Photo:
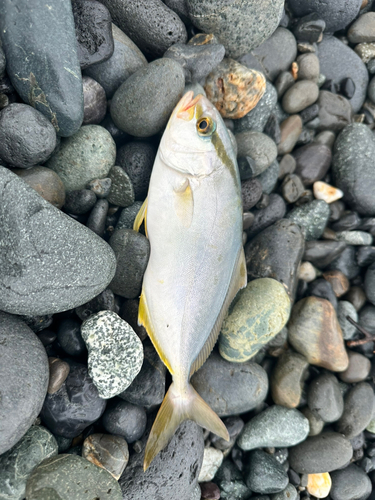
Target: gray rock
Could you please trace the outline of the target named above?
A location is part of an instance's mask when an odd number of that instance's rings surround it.
[[[330,497],[334,500],[365,500],[370,496],[372,489],[372,485],[370,479],[363,469],[354,464],[352,464],[343,469],[334,471],[331,474],[332,486],[330,492]]]
[[[262,187],[262,191],[267,194],[271,194],[275,187],[277,183],[279,175],[280,167],[279,163],[275,160],[266,170],[257,176],[257,179],[260,183]]]
[[[285,489],[278,493],[271,495],[271,500],[297,500],[299,496],[295,486],[293,484],[289,483],[287,487]]]
[[[82,457],[86,458],[89,461],[107,471],[117,480],[120,478],[129,460],[129,452],[127,443],[123,437],[99,433],[91,434],[84,440],[82,448]]]
[[[86,225],[90,230],[99,236],[103,237],[105,230],[106,223],[109,206],[108,200],[103,199],[99,199],[96,203],[91,212],[87,220]]]
[[[375,42],[375,14],[372,12],[367,12],[367,13],[360,15],[356,20],[350,27],[347,33],[348,40],[353,44],[365,42]]]
[[[23,101],[33,106],[50,120],[59,136],[70,136],[78,130],[82,122],[83,116],[83,95],[81,74],[77,51],[77,44],[71,3],[66,1],[55,4],[52,8],[42,0],[36,0],[31,6],[27,0],[21,0],[16,4],[10,0],[2,0],[2,15],[0,21],[0,30],[2,41],[2,47],[5,53],[7,61],[7,72],[15,88]]]
[[[289,482],[287,473],[282,466],[272,455],[260,450],[257,450],[250,453],[248,465],[249,469],[246,475],[246,485],[254,492],[264,494],[280,492],[285,489]]]
[[[277,404],[289,408],[295,408],[301,403],[302,392],[309,364],[306,358],[290,349],[289,349],[282,353],[279,357],[271,375],[270,382],[272,399]]]
[[[146,413],[143,407],[131,404],[125,401],[118,400],[114,400],[109,408],[108,407],[103,415],[102,420],[103,426],[110,434],[123,436],[129,444],[139,440],[143,435],[146,429],[147,419]]]
[[[107,110],[107,102],[104,88],[95,80],[88,76],[84,76],[82,80],[83,84],[84,102],[84,112],[83,123],[84,125],[91,124],[99,124],[105,117]]]
[[[322,200],[313,200],[312,202],[304,204],[291,210],[286,216],[286,218],[299,225],[304,233],[306,241],[318,239],[321,237],[327,225],[330,214],[330,209],[328,204]]]
[[[315,143],[310,143],[293,151],[293,156],[296,162],[296,166],[295,173],[299,175],[306,187],[323,178],[326,174],[331,164],[332,154],[330,148],[323,144]]]
[[[0,77],[1,79],[4,75],[6,66],[6,60],[4,52],[0,46]]]
[[[254,131],[247,131],[236,134],[235,136],[237,144],[238,150],[237,154],[238,158],[245,157],[250,157],[253,161],[253,176],[257,176],[263,172],[275,161],[277,154],[277,147],[273,140],[263,133]]]
[[[306,108],[310,106],[317,101],[319,94],[319,89],[316,83],[310,80],[301,80],[296,82],[293,86],[288,89],[283,96],[282,101],[282,106],[285,111],[290,114],[298,113]]]
[[[336,429],[350,439],[362,432],[368,425],[372,418],[374,402],[374,392],[370,384],[363,382],[356,385],[345,395],[344,404],[344,411],[342,416],[336,425]]]
[[[327,129],[336,132],[341,130],[352,121],[352,108],[350,102],[342,96],[333,93],[325,90],[319,91],[319,97],[317,103],[319,107],[319,123],[318,130],[323,131]]]
[[[318,82],[320,71],[320,66],[318,57],[312,53],[305,54],[299,55],[296,61],[298,65],[298,79],[303,80],[305,79],[315,81],[313,82]]]
[[[176,61],[166,58],[162,58],[154,61],[144,68],[142,68],[129,77],[117,90],[111,102],[111,116],[116,126],[125,132],[138,137],[149,137],[161,131],[166,124],[171,113],[182,95],[185,84],[184,70]]]
[[[366,232],[362,231],[341,231],[336,233],[337,239],[340,241],[345,241],[349,245],[363,245],[361,246],[371,245],[373,241],[372,235]]]
[[[356,310],[352,303],[343,300],[338,302],[337,312],[337,316],[343,335],[344,340],[350,340],[356,335],[357,331],[356,327],[349,322],[346,318],[346,316],[350,316],[354,321],[358,322],[358,315]]]
[[[309,436],[315,436],[321,433],[322,429],[323,431],[324,424],[323,420],[321,420],[319,416],[311,411],[307,405],[300,410],[307,419],[308,419],[310,428]]]
[[[235,500],[247,500],[251,496],[251,492],[244,482],[242,475],[236,465],[231,460],[225,459],[215,476],[215,482],[220,487],[222,499]]]
[[[1,388],[0,411],[0,420],[2,424],[2,429],[0,435],[0,455],[12,448],[24,435],[31,426],[40,411],[47,392],[49,373],[47,356],[43,345],[34,333],[25,323],[15,316],[0,312],[0,353],[1,361],[0,368]]]
[[[134,202],[134,189],[131,181],[127,173],[119,166],[113,166],[109,172],[108,175],[112,182],[109,194],[107,198],[108,202],[117,206],[124,207],[131,206]]]
[[[201,396],[214,411],[220,416],[229,416],[247,412],[254,408],[265,399],[268,389],[268,382],[266,372],[258,364],[250,362],[240,363],[234,363],[225,361],[215,350],[202,367],[191,377],[191,382],[194,387]]]
[[[332,374],[328,373],[324,373],[316,378],[310,383],[307,396],[307,402],[311,411],[319,416],[321,420],[328,423],[337,421],[342,415],[344,408],[344,401],[342,396],[337,378]]]
[[[112,181],[110,177],[106,177],[108,178],[98,179],[94,179],[87,184],[87,188],[93,191],[97,197],[98,198],[100,199],[107,198],[109,194],[112,185]]]
[[[58,451],[60,454],[70,449],[72,444],[72,439],[70,438],[66,438],[61,436],[55,435],[55,439],[58,445]]]
[[[367,90],[368,96],[370,100],[374,105],[375,103],[375,77],[373,77],[370,82]]]
[[[283,9],[283,2],[280,0],[274,1],[266,0],[260,4],[255,0],[247,0],[240,4],[233,2],[229,3],[224,0],[215,1],[209,0],[187,0],[187,5],[190,18],[194,25],[204,32],[215,34],[226,49],[227,55],[232,58],[237,58],[242,55],[257,47],[271,35],[277,27],[281,18]]]
[[[258,234],[265,229],[283,218],[285,214],[286,210],[286,205],[284,201],[278,194],[272,193],[269,197],[269,202],[267,206],[253,212],[254,218],[253,222],[250,227],[247,231],[248,236],[251,238]]]
[[[282,406],[274,405],[268,408],[251,419],[245,426],[237,441],[237,445],[244,450],[250,450],[255,448],[272,447],[288,447],[293,446],[304,440],[308,436],[309,430],[309,422],[297,409],[289,409]]]
[[[375,178],[373,175],[373,164],[371,159],[375,151],[375,139],[371,130],[366,126],[362,124],[351,124],[344,128],[336,140],[334,150],[332,170],[334,185],[344,192],[344,200],[353,209],[364,215],[371,216],[375,215],[375,201],[373,195],[375,187]]]
[[[139,201],[135,201],[131,206],[124,208],[121,212],[120,216],[116,225],[116,230],[124,228],[125,229],[133,229],[133,225],[136,217],[143,203]]]
[[[346,246],[342,252],[328,265],[328,270],[339,270],[350,280],[354,278],[360,274],[361,270],[357,263],[355,259],[356,252],[356,248],[353,246]],[[344,242],[336,242],[339,244]]]
[[[266,89],[263,96],[255,107],[243,117],[234,121],[235,132],[238,133],[253,130],[251,131],[263,132],[265,126],[277,102],[277,94],[274,86],[268,81],[266,83]]]
[[[88,212],[92,209],[96,202],[97,198],[94,192],[90,190],[86,189],[74,191],[67,193],[65,201],[64,207],[67,213],[78,215],[84,214]]]
[[[112,24],[112,32],[114,43],[114,51],[111,57],[107,60],[93,65],[85,70],[85,75],[89,76],[99,83],[104,89],[108,99],[112,98],[115,92],[122,83],[134,73],[138,70],[147,65],[147,61],[143,54],[127,35],[114,24]]]
[[[0,267],[0,308],[6,312],[33,315],[52,314],[76,307],[90,300],[106,288],[115,273],[115,259],[112,251],[108,245],[89,230],[64,214],[42,198],[30,187],[7,169],[0,167],[2,202],[0,214],[0,237],[3,247],[3,254]]]
[[[348,368],[343,372],[339,373],[339,378],[344,382],[349,384],[364,381],[368,377],[371,370],[371,363],[369,359],[365,356],[357,352],[348,350],[349,364]]]
[[[55,438],[48,430],[41,426],[32,426],[18,443],[12,449],[0,455],[0,500],[21,500],[25,497],[26,481],[31,473],[42,461],[58,454],[58,446]]]

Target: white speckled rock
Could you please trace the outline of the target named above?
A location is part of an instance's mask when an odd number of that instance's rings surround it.
[[[221,465],[223,461],[224,456],[222,451],[212,447],[206,447],[204,451],[203,461],[200,473],[198,478],[198,482],[202,482],[211,481],[214,477],[217,471]]]
[[[88,361],[89,374],[98,390],[100,397],[106,399],[114,397],[124,391],[132,382],[141,369],[143,361],[143,346],[139,338],[129,324],[112,311],[102,311],[89,317],[82,325],[81,332],[89,352]]]

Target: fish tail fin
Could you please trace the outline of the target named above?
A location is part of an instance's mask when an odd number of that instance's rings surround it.
[[[229,434],[224,424],[216,414],[200,396],[190,384],[187,387],[186,393],[182,396],[176,389],[175,384],[172,383],[162,403],[151,430],[146,446],[144,464],[145,472],[154,458],[170,441],[180,424],[186,420],[193,420],[199,425],[218,435],[229,442]]]

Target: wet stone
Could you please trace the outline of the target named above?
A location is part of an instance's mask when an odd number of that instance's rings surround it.
[[[109,203],[122,207],[128,207],[134,203],[134,189],[130,179],[127,173],[119,166],[113,166],[109,172],[108,175],[111,180],[111,186],[109,194],[107,198]]]
[[[312,43],[318,42],[326,26],[325,22],[315,11],[310,14],[304,15],[298,20],[297,24],[294,29],[294,33],[297,39],[305,41]]]
[[[248,235],[251,239],[253,237],[268,227],[269,227],[284,217],[286,210],[286,206],[284,200],[277,194],[274,193],[270,194],[267,206],[254,211],[254,220],[251,226],[247,232]]]
[[[114,436],[106,434],[92,434],[84,440],[82,451],[82,456],[95,465],[107,471],[117,480],[119,479],[127,464],[129,459],[129,454],[127,442],[120,436]]]
[[[357,312],[353,304],[346,300],[342,300],[338,302],[337,311],[337,316],[343,335],[344,340],[348,340],[353,338],[356,335],[357,331],[356,327],[349,322],[345,317],[350,316],[354,321],[358,322],[358,317]],[[347,295],[344,297],[347,298]]]
[[[106,410],[102,418],[103,426],[108,433],[121,436],[130,444],[140,439],[143,435],[146,428],[147,418],[145,410],[140,406],[131,404],[117,399],[112,401]]]
[[[350,439],[357,435],[365,429],[371,421],[373,413],[374,392],[371,386],[368,383],[362,382],[353,387],[346,395],[344,401],[344,411],[342,416],[336,425],[336,430]]]
[[[268,168],[276,158],[277,154],[277,147],[273,140],[263,133],[252,131],[246,131],[236,134],[235,136],[238,148],[238,157],[249,157],[254,160],[253,165],[252,175],[256,176],[260,174]]]
[[[290,408],[296,408],[300,404],[303,386],[306,377],[309,364],[305,357],[290,349],[279,357],[277,362],[273,370],[270,381],[272,399],[276,404]]]
[[[107,108],[107,102],[104,88],[96,81],[88,76],[84,76],[82,80],[83,85],[84,105],[84,112],[83,123],[84,125],[91,124],[100,124],[106,114]]]
[[[299,112],[310,106],[318,99],[319,93],[319,89],[316,83],[312,81],[308,80],[302,80],[295,83],[292,87],[287,90],[283,96],[282,101],[283,110],[290,114],[294,114]]]
[[[53,394],[59,390],[62,385],[65,381],[69,373],[70,369],[69,364],[57,358],[50,357],[48,358],[49,364],[49,371],[50,369],[49,382],[47,391],[49,394]]]
[[[287,474],[283,468],[272,455],[270,455],[261,450],[257,450],[250,453],[249,462],[249,470],[246,475],[246,484],[252,491],[264,494],[280,492],[285,489],[289,482]]]
[[[334,422],[340,418],[344,409],[344,403],[337,378],[332,374],[326,373],[319,376],[312,381],[309,386],[307,398],[307,402],[309,407],[312,412],[318,415],[320,419],[327,423]]]
[[[65,187],[59,176],[53,170],[41,166],[37,166],[26,169],[15,169],[12,171],[20,177],[41,196],[47,201],[57,208],[61,209],[65,202]]]
[[[71,191],[65,195],[66,197],[64,207],[67,212],[76,215],[80,215],[84,214],[88,212],[92,209],[96,202],[97,198],[94,192],[90,190],[86,189],[81,190]]]
[[[306,242],[304,254],[302,259],[308,261],[318,268],[322,269],[326,267],[338,257],[347,247],[346,242],[340,242],[325,240],[318,241],[314,240],[312,241]]]
[[[332,156],[330,148],[328,146],[316,143],[311,143],[293,151],[293,156],[296,161],[296,168],[295,173],[299,175],[306,187],[323,178],[326,174],[330,166]]]
[[[370,372],[371,368],[371,363],[369,359],[361,354],[354,351],[348,350],[349,364],[348,368],[343,372],[342,371],[339,375],[340,380],[349,384],[364,381],[368,376]]]
[[[284,120],[280,125],[280,141],[278,145],[278,154],[280,155],[290,153],[293,149],[296,144],[298,139],[302,132],[302,121],[300,115],[292,115]]]
[[[367,499],[371,495],[372,487],[371,482],[368,476],[361,468],[354,464],[352,464],[343,469],[335,471],[331,473],[332,485],[330,495],[333,500]]]
[[[286,218],[299,225],[304,233],[306,242],[307,241],[315,240],[321,237],[327,225],[330,213],[329,206],[324,200],[315,200],[298,207],[296,207],[289,212],[286,216]]]
[[[357,213],[355,212],[345,212],[335,223],[331,224],[331,228],[335,231],[351,230],[356,228],[360,225],[361,221],[361,220]]]
[[[74,319],[66,319],[61,321],[58,328],[58,332],[57,336],[59,344],[66,353],[71,356],[79,356],[87,351],[80,331],[81,326],[80,322]]]

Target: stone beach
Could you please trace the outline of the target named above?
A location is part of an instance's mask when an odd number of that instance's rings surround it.
[[[375,500],[375,0],[242,0],[58,0],[0,0],[0,500],[316,500]],[[190,377],[192,386],[226,424],[229,442],[189,421],[182,423],[167,446],[144,473],[145,446],[157,412],[171,382],[170,375],[137,318],[143,278],[152,250],[144,228],[134,232],[133,223],[146,197],[157,150],[170,115],[184,92],[205,93],[221,114],[238,157],[243,209],[243,242],[249,284],[236,295],[224,319],[216,345],[204,365]],[[174,247],[166,241],[165,253],[173,253]]]

